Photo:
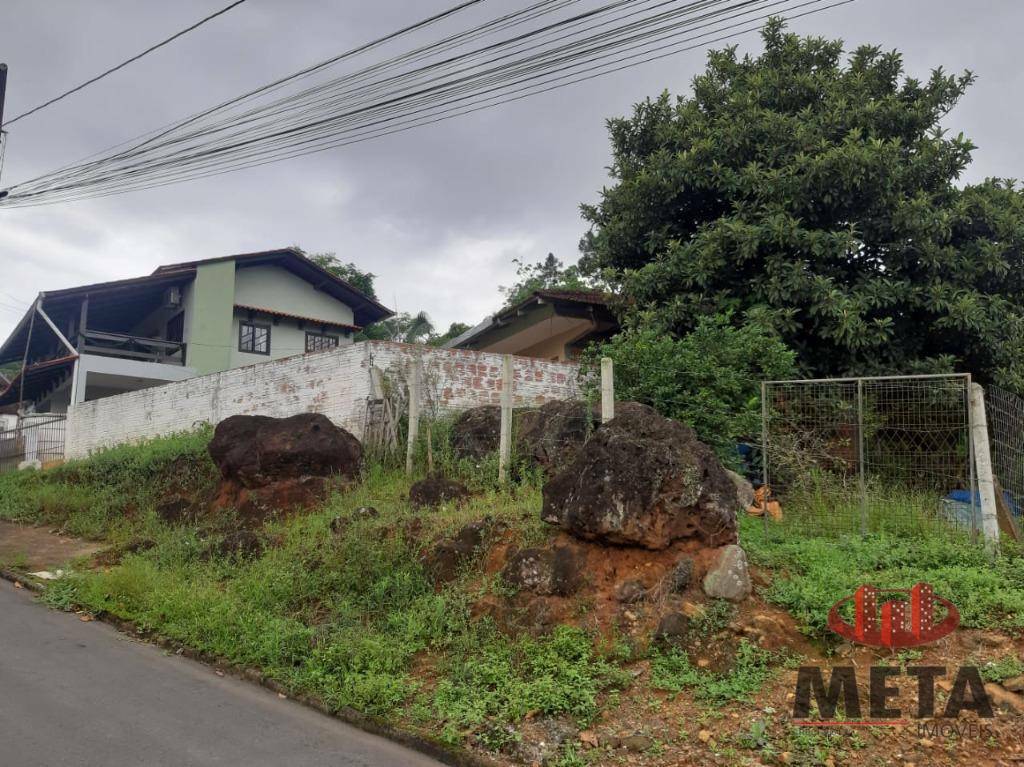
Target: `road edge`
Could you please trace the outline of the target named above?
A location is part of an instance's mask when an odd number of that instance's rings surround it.
[[[326,716],[335,719],[368,733],[381,737],[453,767],[500,767],[500,763],[468,752],[455,750],[427,738],[394,727],[348,707],[335,712],[315,696],[293,693],[278,681],[265,675],[260,669],[240,667],[212,654],[192,648],[178,641],[141,629],[134,623],[103,611],[96,613],[89,612],[99,620],[130,636],[170,651],[211,668],[216,672],[228,674],[240,680],[255,684]],[[0,568],[0,578],[37,594],[45,592],[45,586],[17,571]]]

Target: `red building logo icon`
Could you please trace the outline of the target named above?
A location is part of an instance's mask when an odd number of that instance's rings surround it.
[[[959,612],[949,600],[936,596],[930,584],[918,583],[910,589],[879,589],[870,585],[861,585],[854,594],[839,601],[831,609],[828,616],[828,626],[837,633],[852,642],[874,647],[897,648],[913,647],[938,640],[952,632],[959,625]],[[852,624],[843,619],[840,613],[842,606],[852,601],[854,606],[854,619]],[[889,600],[879,605],[880,594],[910,595]],[[936,622],[936,605],[945,610],[942,619]]]

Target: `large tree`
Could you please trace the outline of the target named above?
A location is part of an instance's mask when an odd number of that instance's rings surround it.
[[[925,82],[905,76],[900,54],[865,45],[844,60],[842,42],[795,36],[774,20],[763,31],[764,52],[740,58],[734,48],[709,53],[707,71],[694,79],[690,95],[673,100],[666,94],[636,106],[631,118],[610,120],[614,185],[603,191],[599,203],[582,209],[592,228],[582,242],[582,268],[615,283],[634,312],[657,307],[657,321],[680,336],[694,329],[702,316],[727,313],[738,323],[754,321],[771,325],[794,351],[804,373],[821,375],[959,369],[1024,390],[1024,256],[1024,195],[1002,179],[965,187],[958,181],[971,160],[972,143],[962,136],[947,136],[939,124],[975,79],[971,73],[952,76],[937,68]]]

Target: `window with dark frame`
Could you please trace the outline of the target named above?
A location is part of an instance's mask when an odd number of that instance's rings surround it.
[[[269,325],[263,325],[245,321],[241,321],[239,325],[239,344],[237,349],[241,352],[266,355],[270,355],[270,337],[271,329]]]
[[[316,333],[307,331],[305,335],[305,348],[306,352],[310,352],[336,348],[339,344],[339,337],[336,335],[332,335],[321,333]]]

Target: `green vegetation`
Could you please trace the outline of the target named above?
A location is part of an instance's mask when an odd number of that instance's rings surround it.
[[[119,540],[125,536],[129,527],[151,510],[158,499],[169,492],[194,493],[215,483],[217,470],[205,451],[212,432],[204,429],[137,445],[125,445],[104,451],[89,460],[71,462],[45,472],[25,471],[0,474],[0,519],[57,526],[68,534],[96,540],[108,539]]]
[[[960,180],[969,167],[974,146],[966,136],[946,133],[941,124],[974,82],[973,73],[949,74],[938,67],[924,80],[906,76],[900,53],[867,44],[845,54],[842,41],[794,35],[777,19],[765,25],[761,55],[740,55],[735,47],[709,52],[707,70],[693,80],[691,91],[673,100],[667,92],[638,104],[631,116],[609,121],[613,182],[582,213],[592,228],[583,241],[582,272],[602,278],[619,293],[627,314],[654,309],[643,324],[683,338],[702,317],[730,313],[737,324],[753,321],[774,327],[796,355],[802,371],[816,375],[966,371],[1019,391],[1024,384],[1024,314],[1017,299],[1024,285],[1019,256],[1024,239],[1024,194],[1013,182],[996,179],[966,185]]]
[[[592,635],[567,625],[541,637],[502,634],[489,618],[471,619],[472,601],[498,587],[472,568],[462,579],[437,591],[421,559],[424,542],[450,535],[464,523],[487,516],[505,521],[526,544],[544,537],[535,513],[524,519],[524,509],[540,506],[537,488],[528,483],[499,494],[478,474],[467,477],[481,493],[463,508],[445,508],[421,517],[415,537],[404,532],[412,517],[406,500],[410,482],[399,470],[372,465],[359,485],[333,495],[317,512],[269,523],[259,533],[265,551],[254,557],[220,555],[217,544],[236,526],[232,515],[212,516],[193,526],[170,526],[158,520],[152,507],[163,494],[187,488],[210,490],[216,475],[204,449],[208,431],[114,450],[46,472],[23,472],[0,477],[3,518],[47,523],[115,541],[122,558],[113,568],[85,571],[51,583],[43,598],[54,607],[107,612],[157,634],[244,666],[254,666],[293,689],[316,695],[336,710],[346,707],[421,729],[454,745],[473,737],[487,747],[498,748],[508,736],[506,725],[537,714],[570,716],[582,725],[596,718],[604,692],[625,685],[632,679]],[[351,510],[372,505],[380,513],[375,517],[356,517]],[[332,531],[332,520],[345,519],[344,532]],[[439,448],[437,461],[450,461],[450,454]]]
[[[407,504],[410,481],[399,468],[372,462],[359,484],[337,490],[316,511],[270,521],[256,531],[262,550],[252,555],[222,553],[220,544],[239,527],[234,514],[207,512],[193,523],[171,525],[158,518],[157,503],[185,492],[204,498],[215,488],[216,472],[205,451],[209,431],[119,448],[56,469],[0,476],[0,517],[57,526],[112,542],[97,569],[78,562],[75,574],[50,583],[43,597],[51,606],[110,613],[156,634],[244,667],[255,667],[293,691],[315,695],[334,710],[351,708],[450,744],[498,751],[516,746],[524,720],[556,716],[590,728],[621,706],[663,707],[667,697],[696,702],[702,724],[717,718],[726,703],[749,704],[790,659],[743,640],[718,656],[713,668],[700,668],[684,650],[650,646],[634,635],[597,635],[572,623],[588,624],[592,594],[566,612],[574,618],[543,633],[516,631],[482,607],[508,595],[492,571],[471,560],[456,580],[437,588],[425,563],[435,541],[450,537],[466,523],[488,517],[503,524],[502,540],[520,546],[543,545],[553,533],[539,521],[540,495],[535,475],[520,470],[520,482],[505,489],[495,487],[493,466],[456,461],[447,446],[446,428],[440,423],[434,434],[434,462],[469,483],[477,492],[466,505],[416,513]],[[828,608],[863,582],[899,587],[924,579],[960,607],[965,625],[1020,629],[1024,624],[1024,560],[1012,550],[992,566],[977,547],[946,538],[908,540],[882,536],[845,540],[766,534],[762,520],[743,518],[740,535],[753,561],[774,571],[763,597],[790,610],[811,636],[822,638]],[[716,599],[693,616],[684,648],[732,634],[737,607]],[[768,754],[789,748],[779,734],[754,727],[736,736],[735,745]],[[1001,658],[991,662],[986,678],[1005,678],[1022,669],[1019,658]],[[588,762],[596,752],[568,744],[558,756],[566,766]],[[375,507],[377,515],[355,514],[363,505]]]
[[[787,609],[810,636],[828,637],[826,622],[829,607],[866,582],[881,588],[908,588],[921,580],[930,583],[940,595],[951,600],[959,610],[963,627],[1014,629],[1024,628],[1024,555],[1004,541],[1004,552],[994,563],[987,559],[982,548],[966,539],[948,535],[912,537],[880,534],[863,537],[853,535],[842,538],[816,537],[767,528],[760,519],[746,517],[741,520],[741,540],[754,563],[775,570],[776,576],[762,594],[766,599]]]
[[[723,674],[694,667],[685,652],[676,649],[655,653],[651,663],[651,681],[655,688],[675,693],[690,689],[697,699],[719,704],[734,700],[750,700],[753,694],[760,690],[778,664],[779,659],[769,652],[742,639],[737,650],[732,668]]]
[[[533,264],[527,264],[518,259],[512,259],[517,268],[516,273],[517,280],[512,286],[499,286],[499,290],[504,297],[506,307],[514,306],[530,297],[537,290],[594,290],[592,284],[584,279],[576,265],[566,266],[550,252],[544,260]]]
[[[1007,655],[983,664],[980,669],[980,674],[985,681],[996,682],[1002,682],[1008,679],[1024,675],[1024,662],[1016,655]]]
[[[632,318],[623,330],[608,342],[591,348],[586,359],[589,370],[596,370],[602,355],[614,359],[616,396],[621,400],[633,400],[649,404],[662,414],[690,425],[702,440],[716,447],[723,460],[736,460],[736,443],[759,433],[761,420],[760,381],[784,379],[795,375],[794,356],[771,330],[756,324],[745,324],[738,328],[732,326],[728,315],[704,317],[692,332],[680,337],[664,332],[652,315],[645,314]]]

